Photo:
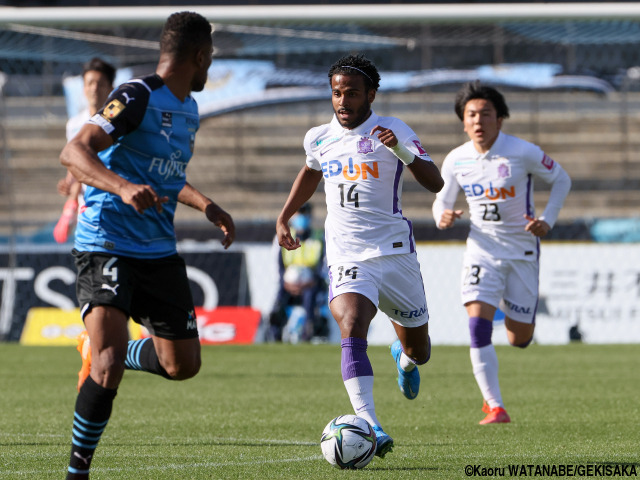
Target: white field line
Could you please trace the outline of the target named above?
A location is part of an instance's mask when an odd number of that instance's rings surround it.
[[[254,443],[267,445],[274,444],[281,444],[297,446],[310,446],[319,445],[319,442],[299,441],[276,439],[265,439],[243,438],[231,437],[193,438],[183,439],[187,442],[194,440],[201,442],[210,442],[216,445],[223,445],[228,442],[230,447],[236,444],[245,444]],[[0,437],[35,438],[41,437],[44,438],[68,438],[71,442],[71,432],[63,434],[27,433],[16,433],[0,432]],[[164,440],[175,444],[176,438],[154,436],[153,440],[158,442]],[[102,435],[102,441],[108,441],[117,437],[116,435]]]
[[[324,459],[321,454],[311,456],[287,458],[281,459],[260,459],[244,461],[218,462],[208,462],[186,463],[183,464],[173,463],[162,465],[143,466],[113,467],[106,468],[94,467],[91,471],[95,473],[117,472],[121,473],[128,472],[170,471],[197,468],[213,468],[239,466],[244,466],[270,464],[280,464],[311,461]],[[42,474],[56,474],[59,470],[32,470],[24,470],[4,471],[0,472],[0,480],[6,475],[15,475],[26,476]]]
[[[277,459],[260,459],[241,461],[215,462],[191,462],[179,463],[173,462],[159,465],[143,466],[110,467],[106,468],[96,467],[92,468],[92,472],[130,472],[163,471],[182,470],[192,468],[209,468],[267,464],[282,464],[318,460],[323,459],[322,455],[318,455]],[[273,439],[259,439],[226,437],[206,439],[214,445],[225,446],[234,446],[234,444],[248,444],[252,443],[268,445],[279,444],[297,446],[318,446],[319,442],[310,442]],[[9,433],[0,432],[0,437],[39,438],[59,438],[68,437],[70,443],[71,439],[71,434]],[[6,476],[32,476],[40,474],[55,474],[59,470],[6,470],[0,471],[0,480]],[[33,459],[33,454],[25,452],[24,457]],[[20,455],[12,455],[12,460],[19,460]],[[44,456],[48,458],[58,456],[49,454]],[[154,440],[162,440],[162,437],[154,437]],[[104,455],[109,456],[107,447]]]

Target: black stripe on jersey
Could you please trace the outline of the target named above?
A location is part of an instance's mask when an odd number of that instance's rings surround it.
[[[110,123],[113,129],[109,134],[115,142],[119,138],[136,130],[142,121],[146,112],[151,92],[163,86],[165,82],[156,74],[130,80],[119,87],[111,93],[104,107],[97,113]]]

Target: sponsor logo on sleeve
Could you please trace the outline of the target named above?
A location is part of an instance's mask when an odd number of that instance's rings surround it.
[[[422,146],[420,141],[416,140],[413,140],[413,142],[418,150],[420,156],[428,155],[426,151]]]
[[[541,162],[543,166],[549,170],[552,170],[554,166],[554,161],[549,156],[545,154]]]
[[[125,109],[125,105],[117,99],[114,99],[105,107],[101,115],[106,119],[110,121],[114,119]]]
[[[125,105],[128,105],[129,102],[135,100],[135,97],[130,97],[127,92],[123,92],[122,94],[124,98],[125,102]]]

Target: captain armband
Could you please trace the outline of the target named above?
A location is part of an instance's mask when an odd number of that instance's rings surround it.
[[[409,150],[406,146],[398,142],[394,147],[390,147],[384,146],[389,150],[401,161],[407,166],[411,164],[415,159],[415,154]]]

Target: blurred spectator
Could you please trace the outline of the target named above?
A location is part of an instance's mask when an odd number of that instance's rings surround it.
[[[271,338],[276,341],[288,340],[293,341],[307,341],[313,337],[324,338],[328,336],[327,318],[318,311],[326,298],[326,284],[324,280],[325,258],[325,247],[322,232],[314,231],[312,227],[312,205],[306,202],[291,219],[290,224],[293,235],[299,239],[301,245],[299,249],[291,251],[278,247],[279,287],[277,296],[269,318]],[[299,318],[299,325],[292,317],[292,306],[301,305],[305,313],[304,318]]]
[[[68,120],[66,127],[66,136],[68,141],[75,136],[85,122],[103,106],[113,88],[116,70],[113,66],[99,58],[94,57],[83,66],[83,93],[86,100],[87,107],[83,110]],[[56,242],[63,243],[67,241],[69,234],[75,226],[78,208],[83,204],[82,186],[68,171],[66,177],[58,181],[57,189],[59,193],[67,198],[61,215],[54,229],[53,234]]]

